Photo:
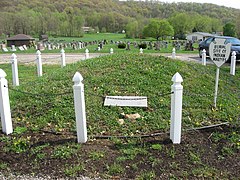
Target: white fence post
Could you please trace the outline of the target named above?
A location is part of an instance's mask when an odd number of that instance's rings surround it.
[[[175,59],[176,57],[176,49],[174,47],[172,50],[172,58]]]
[[[202,51],[202,65],[206,66],[206,50],[204,48]]]
[[[13,53],[11,57],[11,61],[10,61],[12,65],[12,76],[13,86],[19,86],[19,81],[18,72],[17,57],[15,53]]]
[[[110,54],[113,54],[113,48],[110,48]]]
[[[85,51],[85,59],[88,59],[89,57],[89,50],[87,48]]]
[[[234,50],[232,53],[231,60],[231,64],[230,73],[231,75],[235,75],[236,61],[236,53]]]
[[[7,134],[7,135],[13,132],[12,121],[11,116],[10,105],[9,98],[8,87],[8,83],[6,79],[5,80],[6,74],[1,68],[0,70],[0,109],[1,119],[2,129],[3,133]]]
[[[36,58],[37,63],[37,67],[38,77],[42,76],[42,64],[41,53],[39,49],[36,54],[37,54],[37,60]]]
[[[140,48],[140,54],[143,54],[143,50],[144,49]]]
[[[62,47],[61,52],[61,66],[62,68],[66,66],[66,61],[65,60],[66,58],[64,49]]]
[[[172,140],[173,144],[180,144],[181,140],[181,130],[182,112],[182,102],[183,90],[183,86],[180,84],[184,81],[179,73],[177,73],[172,77],[173,85],[171,86],[171,90],[173,94],[171,96],[171,115],[170,134],[170,139]]]
[[[85,143],[87,140],[87,134],[86,117],[85,106],[84,89],[84,85],[82,82],[83,78],[81,74],[78,72],[76,72],[73,78],[74,86],[73,85],[74,99],[74,105],[75,109],[76,123],[77,135],[78,143]]]

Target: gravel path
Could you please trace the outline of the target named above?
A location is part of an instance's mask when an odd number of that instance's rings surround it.
[[[60,64],[61,62],[61,58],[60,54],[42,54],[42,63],[45,64]],[[36,54],[17,54],[17,59],[19,63],[35,63],[36,58]],[[68,64],[76,62],[81,60],[85,60],[85,54],[83,53],[79,54],[75,53],[76,54],[66,54],[66,63]],[[9,63],[11,58],[11,54],[0,54],[0,64],[7,63]],[[101,56],[107,55],[109,54],[91,53],[89,54],[89,58],[93,58]]]

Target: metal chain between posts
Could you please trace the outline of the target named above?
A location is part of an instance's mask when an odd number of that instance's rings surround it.
[[[122,139],[128,139],[145,138],[155,137],[159,136],[166,135],[170,134],[170,132],[162,132],[158,133],[145,134],[135,135],[90,135],[89,138],[92,139],[115,139],[113,138]],[[206,126],[199,127],[195,128],[184,129],[181,131],[185,132],[194,131],[198,131],[207,129],[214,128],[226,125],[229,125],[229,122],[222,122],[224,123],[217,124]],[[54,134],[55,135],[69,135],[76,136],[76,134],[75,132],[65,133],[57,132],[54,130],[41,130],[41,132]]]
[[[148,98],[146,97],[142,97],[136,98],[132,97],[134,98],[122,98],[112,97],[108,97],[100,95],[98,95],[91,93],[88,92],[87,94],[97,97],[102,98],[114,99],[119,100],[129,100],[127,101],[132,100],[143,100]],[[175,92],[167,92],[169,93],[165,93],[157,94],[162,97],[170,95],[174,93]]]
[[[25,61],[21,62],[19,61],[20,64],[25,64],[29,63],[36,62],[36,58],[35,60]]]
[[[40,97],[38,96],[42,97],[46,97],[47,95],[47,97],[52,96],[62,96],[70,94],[72,94],[72,92],[68,92],[60,93],[57,94],[53,93],[49,94],[51,93],[38,94],[24,91],[18,90],[8,87],[4,86],[5,87],[9,89],[10,90],[20,93],[29,95],[33,97],[37,97],[35,96]]]
[[[56,56],[58,57],[51,57],[47,58],[43,58],[41,59],[45,61],[50,60],[54,60],[52,59],[60,60],[58,59],[62,57],[60,56]]]

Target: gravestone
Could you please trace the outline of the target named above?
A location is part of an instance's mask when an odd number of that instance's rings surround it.
[[[147,102],[147,97],[145,96],[107,96],[105,97],[104,106],[120,106],[137,107],[148,107]]]
[[[5,52],[8,52],[8,49],[4,47],[1,49]]]
[[[28,49],[26,45],[21,46],[25,49],[23,50],[27,50]]]
[[[11,45],[11,51],[16,51],[16,49],[15,45]]]
[[[23,46],[19,46],[18,48],[20,51],[24,51],[25,49],[24,50]]]

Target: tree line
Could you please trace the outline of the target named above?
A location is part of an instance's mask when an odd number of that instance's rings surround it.
[[[37,36],[41,34],[47,34],[51,36],[83,36],[82,26],[90,26],[96,32],[120,32],[125,29],[128,37],[141,37],[148,36],[150,26],[154,27],[168,23],[171,25],[170,30],[168,26],[168,31],[177,38],[183,38],[184,34],[195,31],[210,32],[214,32],[223,31],[226,24],[230,24],[232,29],[234,29],[236,36],[240,36],[240,11],[236,9],[223,7],[211,4],[187,3],[159,3],[151,1],[147,2],[137,2],[133,1],[125,2],[121,2],[117,0],[30,0],[0,0],[0,33],[12,35],[22,33]],[[157,39],[163,35],[156,35],[156,32],[152,32]]]

